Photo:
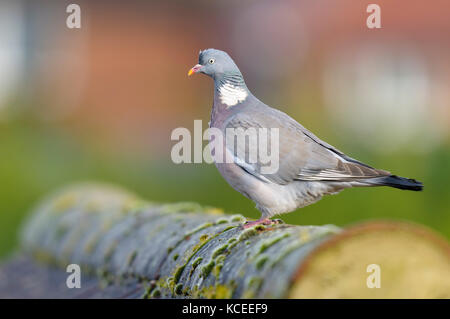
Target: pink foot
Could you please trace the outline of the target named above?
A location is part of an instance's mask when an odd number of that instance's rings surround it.
[[[272,220],[268,218],[262,218],[255,221],[247,222],[243,225],[243,228],[246,228],[244,229],[258,225],[269,225],[276,224],[280,223],[276,220]]]

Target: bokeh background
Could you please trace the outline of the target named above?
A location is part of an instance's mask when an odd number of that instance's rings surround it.
[[[259,215],[253,204],[226,184],[212,164],[172,164],[170,151],[175,142],[170,140],[172,129],[179,127],[193,128],[193,119],[202,119],[206,129],[212,102],[213,82],[205,76],[186,77],[187,70],[196,63],[199,49],[212,47],[228,51],[240,67],[252,92],[263,101],[286,112],[320,137],[348,154],[373,166],[423,181],[426,189],[420,193],[384,188],[352,189],[282,217],[288,223],[345,225],[364,220],[387,218],[409,220],[425,224],[450,238],[450,25],[448,0],[422,1],[285,0],[209,1],[205,0],[179,1],[35,1],[1,0],[0,6],[0,256],[5,256],[14,249],[20,224],[38,200],[49,192],[72,182],[91,180],[116,183],[149,199],[162,202],[195,201],[254,218]],[[66,6],[72,2],[80,4],[82,12],[82,29],[66,28]],[[382,28],[369,30],[366,25],[368,3],[380,4]]]

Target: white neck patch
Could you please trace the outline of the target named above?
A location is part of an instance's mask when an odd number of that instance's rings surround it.
[[[219,87],[219,97],[221,102],[229,107],[233,106],[239,103],[244,101],[247,97],[248,95],[247,90],[241,87],[235,86],[231,84],[227,81],[226,83]]]

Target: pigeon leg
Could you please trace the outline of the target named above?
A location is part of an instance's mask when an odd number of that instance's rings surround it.
[[[279,220],[272,220],[268,218],[262,218],[255,221],[248,222],[248,221],[242,226],[245,228],[247,228],[252,227],[258,225],[267,225],[278,224],[279,222]]]

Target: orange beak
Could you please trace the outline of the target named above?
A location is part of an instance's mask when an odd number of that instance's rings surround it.
[[[197,64],[188,71],[188,76],[192,76],[191,75],[198,72],[202,67],[202,65],[198,64]]]

